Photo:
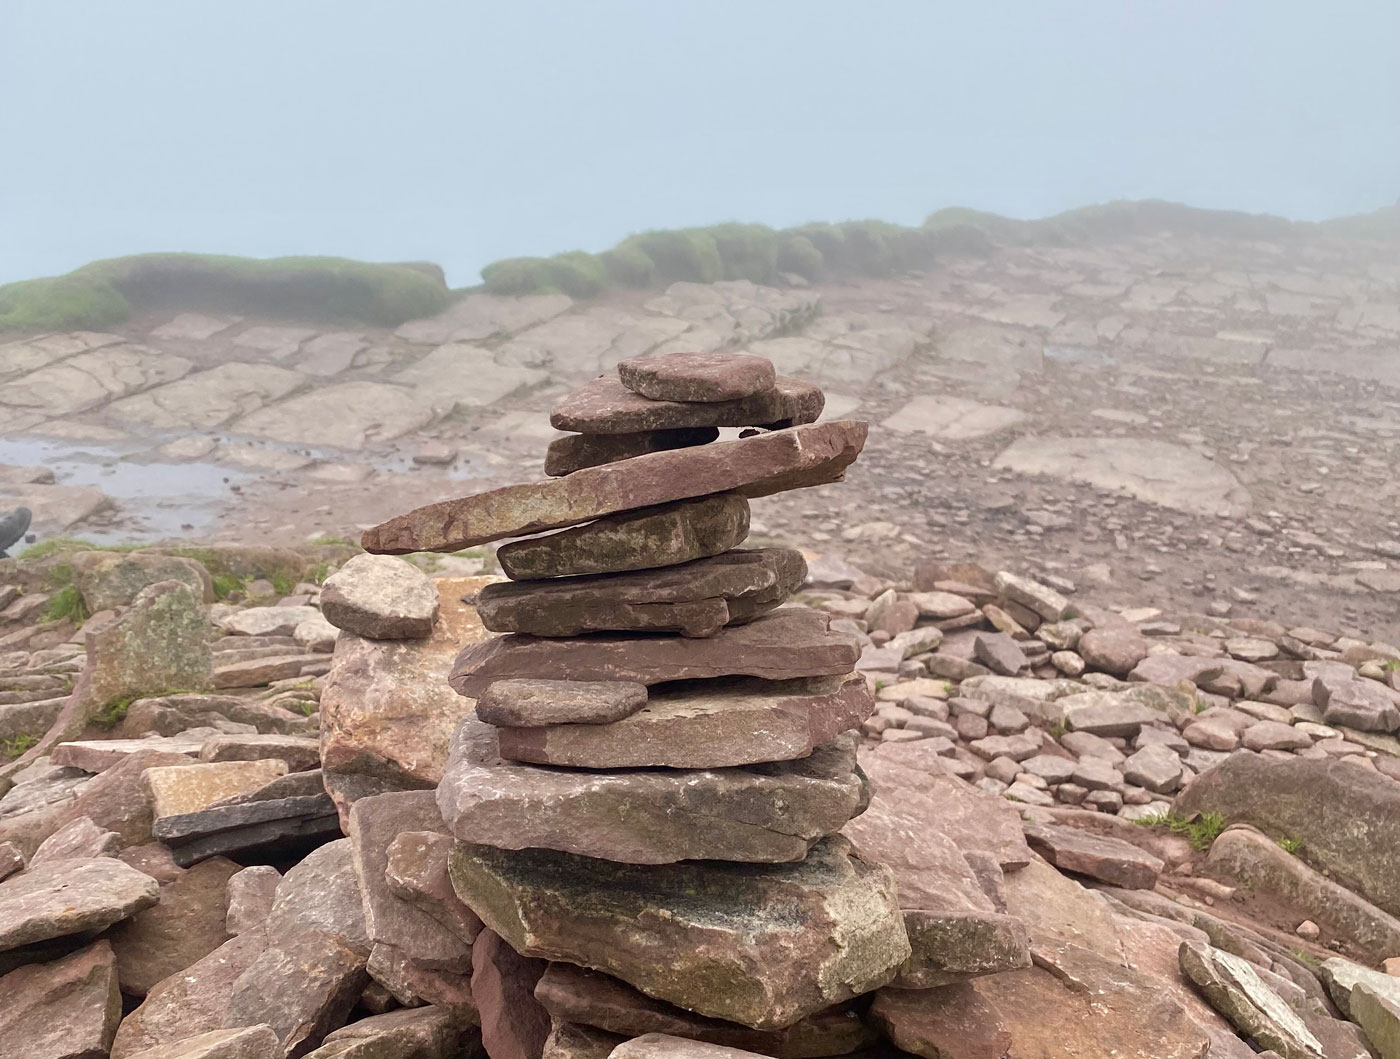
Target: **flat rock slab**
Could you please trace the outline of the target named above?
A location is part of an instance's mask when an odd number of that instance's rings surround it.
[[[782,1059],[810,1059],[847,1054],[875,1041],[877,1033],[847,1004],[816,1013],[782,1030],[756,1030],[731,1022],[702,1016],[649,996],[614,977],[563,962],[551,963],[535,987],[535,997],[555,1020],[596,1028],[625,1037],[660,1033],[715,1045],[746,1049]]]
[[[853,420],[798,426],[726,442],[649,454],[606,466],[585,469],[563,478],[505,487],[464,498],[427,505],[364,532],[361,543],[370,552],[452,551],[495,540],[578,524],[616,513],[714,493],[736,491],[749,498],[838,481],[863,448],[867,425]],[[654,404],[625,391],[630,397],[647,405]]]
[[[129,1059],[281,1059],[283,1051],[276,1033],[266,1024],[253,1027],[214,1030],[135,1053]]]
[[[165,1046],[172,1047],[190,1038],[224,1028],[232,987],[266,946],[267,942],[261,931],[255,930],[233,938],[200,960],[157,984],[148,994],[142,1004],[122,1020],[111,1051],[112,1059],[129,1059],[149,1049]]]
[[[779,863],[803,858],[814,842],[836,832],[866,805],[865,780],[855,768],[854,743],[848,739],[827,744],[805,759],[714,770],[638,770],[608,773],[537,767],[497,761],[494,730],[471,719],[463,723],[437,795],[443,819],[457,839],[504,849],[542,848],[633,864],[663,864],[692,859]]]
[[[1082,482],[1105,489],[1125,491],[1139,499],[1168,508],[1200,515],[1242,517],[1248,514],[1252,501],[1249,493],[1228,469],[1187,447],[1151,439],[1112,437],[1068,437],[1060,438],[1020,438],[998,456],[993,466],[1029,475],[1044,475]]]
[[[547,445],[544,471],[549,477],[561,477],[579,470],[651,453],[706,444],[717,440],[720,432],[714,426],[671,430],[656,430],[625,434],[598,435],[594,434],[573,434],[554,439]]]
[[[499,727],[552,729],[559,726],[604,725],[619,721],[635,713],[648,703],[647,686],[634,682],[549,680],[522,678],[495,681],[478,697],[476,713],[480,720]]]
[[[641,634],[596,635],[565,640],[511,634],[466,647],[459,655],[449,683],[461,694],[475,699],[494,680],[529,676],[550,679],[628,681],[650,685],[676,680],[742,676],[771,680],[785,680],[811,676],[843,675],[853,670],[860,653],[859,643],[850,635],[829,629],[829,616],[801,608],[787,608],[769,613],[748,624],[726,627],[710,638],[649,637]]]
[[[696,1013],[762,1029],[779,1029],[889,982],[910,954],[890,871],[850,856],[848,843],[838,837],[820,842],[802,862],[772,866],[695,862],[663,866],[625,865],[547,850],[506,851],[459,842],[452,864],[452,880],[461,898],[520,953],[590,967],[622,979],[646,994]]]
[[[1107,836],[1093,834],[1076,828],[1051,824],[1028,824],[1025,828],[1026,839],[1031,848],[1061,870],[1088,876],[1110,884],[1128,889],[1152,889],[1165,866],[1163,862],[1132,843]]]
[[[418,906],[398,896],[387,881],[390,845],[401,832],[445,832],[433,791],[391,792],[358,800],[352,808],[349,823],[352,857],[365,915],[366,930],[371,941],[392,943],[409,957],[435,969],[464,974],[471,971],[471,946]]]
[[[696,1041],[687,1038],[658,1033],[652,1033],[618,1044],[609,1054],[607,1059],[756,1059],[757,1053],[746,1050]]]
[[[588,577],[573,577],[521,583],[504,582],[485,586],[478,595],[477,610],[489,631],[521,633],[547,637],[572,637],[587,633],[619,631],[675,632],[690,637],[709,637],[728,624],[750,621],[785,602],[804,580],[807,567],[800,552],[792,549],[772,548],[733,551],[667,568]]]
[[[256,852],[267,855],[336,837],[340,834],[339,818],[330,795],[321,794],[253,801],[207,809],[200,812],[163,818],[152,829],[155,836],[172,848],[176,864],[187,866],[216,855],[241,855]]]
[[[999,912],[957,844],[928,822],[938,818],[943,808],[939,800],[906,785],[877,784],[868,809],[841,830],[863,860],[887,865],[894,873],[912,953],[893,985],[900,988],[922,989],[980,975],[1029,967],[1031,958],[1026,928],[1019,919]],[[1000,886],[1001,869],[993,861],[987,866]]]
[[[220,800],[257,789],[288,773],[287,763],[279,758],[155,767],[145,770],[143,784],[150,798],[155,820],[199,812]]]
[[[697,427],[733,427],[808,424],[815,423],[825,405],[821,390],[813,384],[777,375],[772,388],[738,399],[704,402],[683,402],[649,399],[628,389],[620,379],[601,377],[562,398],[553,409],[549,421],[556,429],[591,434],[617,434],[652,430]]]
[[[159,887],[155,879],[112,857],[100,857],[87,860],[60,860],[38,865],[0,883],[0,951],[77,933],[98,932],[157,903]]]
[[[737,400],[762,394],[775,388],[776,376],[772,363],[765,358],[733,353],[672,353],[629,358],[618,362],[619,379],[627,389],[654,401],[697,402],[710,403]]]
[[[963,852],[980,852],[990,854],[1004,871],[1014,873],[1030,864],[1034,858],[1024,839],[1020,814],[1005,799],[987,794],[946,771],[941,758],[922,741],[904,744],[883,743],[874,750],[861,750],[858,761],[875,788],[914,791],[938,807],[938,812],[926,821],[927,826],[944,834]]]
[[[859,726],[875,709],[875,700],[862,676],[813,678],[773,683],[743,679],[689,682],[663,687],[635,711],[613,723],[564,723],[547,726],[505,727],[498,732],[500,755],[509,760],[578,768],[613,769],[655,767],[708,769],[803,758],[841,733]],[[490,721],[478,702],[478,716]],[[489,697],[500,682],[486,692]]]
[[[942,441],[961,441],[977,439],[1007,430],[1023,421],[1027,415],[1018,409],[1002,406],[985,404],[963,398],[946,395],[922,395],[911,400],[882,423],[884,428],[900,432],[920,432]]]
[[[324,582],[320,597],[321,611],[324,618],[338,628],[372,639],[421,639],[430,636],[439,612],[438,593],[425,573],[409,562],[394,557],[360,554],[352,557]]]
[[[723,493],[616,514],[556,534],[506,543],[496,553],[506,575],[517,581],[576,575],[607,574],[667,567],[719,554],[742,543],[749,533],[750,511],[747,499],[734,493]]]
[[[1244,1037],[1278,1053],[1284,1059],[1311,1059],[1324,1054],[1324,1048],[1302,1019],[1275,990],[1267,985],[1248,961],[1201,942],[1183,941],[1178,953],[1181,973],[1194,985],[1219,1013],[1226,1017]]]
[[[0,978],[0,1055],[29,1059],[99,1059],[108,1055],[122,1012],[116,962],[110,945],[104,940],[55,961],[25,965]]]
[[[1121,1059],[1204,1059],[1210,1049],[1210,1039],[1160,984],[1082,950],[1081,965],[1071,980],[1041,967],[981,977],[968,982],[925,991],[883,989],[877,994],[870,1013],[900,1049],[928,1059],[999,1059],[1003,1057],[1079,1056]]]

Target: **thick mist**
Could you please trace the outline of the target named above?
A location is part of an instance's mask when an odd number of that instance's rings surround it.
[[[9,163],[0,168],[0,282],[65,271],[97,258],[156,250],[440,261],[454,286],[473,283],[482,264],[500,257],[608,247],[630,231],[737,219],[779,225],[867,216],[913,224],[940,206],[965,205],[1025,218],[1117,198],[1157,198],[1310,220],[1377,209],[1400,195],[1400,7],[1375,0],[1328,5],[1269,2],[1106,3],[736,2],[481,3],[251,0],[237,5],[6,0],[0,43],[0,130]]]

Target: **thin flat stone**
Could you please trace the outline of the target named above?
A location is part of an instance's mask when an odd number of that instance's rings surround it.
[[[749,501],[735,493],[724,493],[616,514],[559,533],[507,543],[499,548],[496,555],[508,577],[520,581],[576,575],[606,574],[666,567],[719,554],[742,543],[750,529]]]
[[[623,719],[635,713],[647,704],[648,694],[646,686],[635,682],[552,680],[521,678],[496,681],[486,688],[477,701],[476,713],[479,719],[493,725],[520,729],[547,728],[554,726],[606,725]]]
[[[697,639],[648,636],[641,634],[603,634],[564,640],[511,634],[466,647],[459,655],[448,683],[461,694],[475,699],[495,680],[528,676],[548,679],[630,681],[650,685],[674,680],[742,676],[771,680],[842,674],[852,671],[860,655],[860,644],[850,635],[829,629],[829,615],[801,608],[783,608],[744,625],[726,627],[713,637]]]
[[[1030,847],[1062,871],[1078,873],[1127,889],[1152,889],[1165,866],[1163,861],[1130,842],[1104,835],[1099,835],[1072,827],[1053,824],[1027,824],[1024,829],[1026,839]]]
[[[547,447],[544,470],[549,477],[562,477],[579,470],[651,453],[706,444],[717,440],[720,432],[714,426],[671,430],[656,430],[625,434],[573,434],[554,439]]]
[[[600,772],[549,768],[503,762],[497,758],[493,729],[469,718],[461,728],[437,795],[444,822],[459,840],[506,849],[541,848],[632,864],[666,864],[681,860],[702,859],[769,863],[800,860],[817,840],[834,833],[864,808],[869,796],[863,775],[856,769],[854,741],[849,737],[822,746],[806,759],[713,770],[659,769]]]
[[[696,1041],[751,1050],[781,1059],[809,1059],[847,1054],[874,1042],[878,1033],[862,1021],[854,1007],[842,1004],[810,1016],[785,1029],[765,1031],[722,1020],[702,1016],[648,996],[615,977],[563,962],[551,963],[535,988],[535,997],[555,1020],[588,1026],[630,1038],[650,1033],[666,1033]]]
[[[863,676],[810,678],[774,683],[744,679],[688,682],[666,686],[625,719],[605,724],[566,723],[539,727],[503,727],[498,733],[500,752],[505,759],[557,766],[602,769],[653,767],[709,769],[804,757],[843,732],[859,726],[873,711],[876,703]]]
[[[157,903],[159,887],[155,879],[110,856],[85,860],[63,860],[37,865],[0,883],[0,951],[79,933],[96,933]]]
[[[682,402],[648,399],[628,389],[620,379],[603,376],[561,398],[551,411],[550,422],[556,429],[591,434],[618,434],[650,430],[708,426],[721,427],[761,426],[815,423],[824,406],[824,395],[816,385],[777,375],[772,388],[738,399],[714,402]]]
[[[543,849],[508,851],[459,842],[450,868],[455,889],[485,922],[522,954],[593,967],[627,982],[644,993],[696,1013],[762,1029],[780,1029],[890,981],[910,954],[889,869],[851,857],[849,843],[838,836],[820,842],[802,862],[769,866],[697,862],[660,866],[625,865]]]
[[[424,506],[366,531],[361,538],[365,550],[374,552],[454,551],[489,541],[575,525],[615,513],[731,490],[752,498],[841,480],[864,446],[868,425],[855,420],[805,425],[714,444],[649,454],[606,466],[586,469],[562,478],[504,487],[472,496]],[[659,404],[625,393],[646,405]]]
[[[765,358],[743,354],[721,353],[656,354],[625,359],[618,363],[619,379],[627,389],[655,401],[696,402],[722,402],[750,397],[775,389],[776,375],[772,363]]]
[[[103,940],[55,961],[25,965],[0,977],[0,1055],[8,1059],[106,1059],[123,1012],[116,963],[109,942]]]
[[[806,565],[800,552],[785,547],[734,551],[664,569],[519,583],[501,582],[485,586],[478,595],[477,609],[487,630],[550,637],[571,637],[592,632],[628,631],[677,632],[690,637],[709,637],[726,625],[750,621],[785,602],[806,577]]]
[[[393,944],[407,956],[428,968],[463,975],[471,971],[471,944],[466,942],[421,908],[394,893],[388,881],[389,847],[399,833],[445,831],[432,790],[387,793],[358,800],[351,809],[349,823],[352,857],[365,917],[365,929],[371,941]]]

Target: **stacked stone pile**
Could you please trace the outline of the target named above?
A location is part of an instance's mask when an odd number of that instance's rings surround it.
[[[370,551],[448,550],[546,528],[562,532],[505,543],[497,554],[511,581],[484,586],[475,602],[486,629],[503,635],[464,648],[450,682],[478,705],[456,734],[436,800],[456,843],[451,877],[462,900],[521,956],[559,961],[559,980],[597,969],[682,1010],[750,1027],[761,1041],[802,1022],[807,1033],[840,1037],[848,1051],[864,1042],[850,1019],[824,1012],[893,980],[910,955],[892,871],[858,857],[838,832],[870,802],[852,733],[874,710],[874,697],[855,668],[860,646],[816,611],[782,606],[807,576],[803,557],[789,548],[739,549],[749,529],[749,497],[838,480],[864,444],[865,425],[852,422],[815,424],[824,400],[816,388],[776,376],[767,360],[737,355],[670,355],[622,362],[618,379],[602,378],[561,401],[551,421],[576,433],[552,444],[547,463],[557,481],[504,489],[415,511],[365,534]],[[716,442],[720,427],[754,428],[735,441]]]

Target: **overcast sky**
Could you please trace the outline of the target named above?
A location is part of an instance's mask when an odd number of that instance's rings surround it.
[[[379,260],[428,259],[444,264],[454,285],[474,283],[479,266],[498,257],[607,247],[631,231],[738,219],[780,225],[871,216],[913,224],[943,205],[968,205],[1026,218],[1108,199],[1152,197],[1315,219],[1393,205],[1400,190],[1400,2],[1388,0],[600,0],[0,0],[0,281],[65,271],[92,259],[142,251],[185,250],[255,255],[332,254]]]

